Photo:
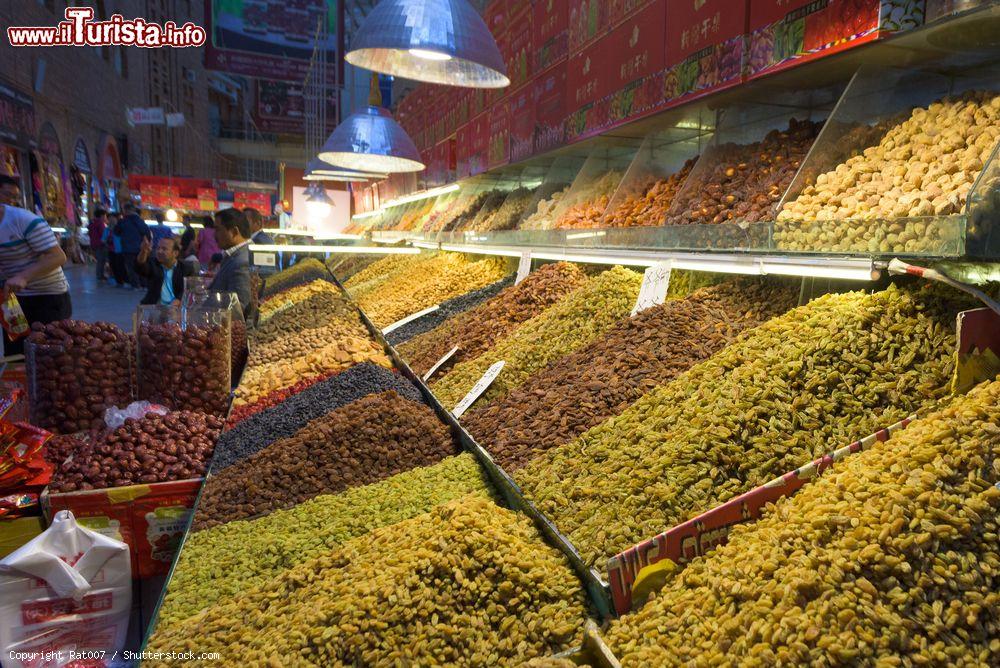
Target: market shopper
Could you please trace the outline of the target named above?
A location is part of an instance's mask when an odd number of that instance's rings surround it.
[[[110,283],[119,287],[125,287],[127,280],[127,273],[124,266],[121,250],[121,237],[117,232],[117,228],[120,221],[118,214],[112,213],[108,215],[108,225],[105,231],[105,244],[108,251],[108,262],[111,273]]]
[[[136,272],[147,279],[147,291],[140,304],[179,305],[183,294],[184,278],[190,275],[185,265],[180,262],[180,242],[177,237],[172,236],[158,240],[154,261],[150,259],[152,244],[148,238],[143,240],[136,261]]]
[[[207,216],[203,220],[203,228],[198,235],[196,256],[203,267],[207,267],[212,263],[212,259],[214,255],[221,252],[214,233],[214,222],[211,217]]]
[[[209,287],[209,291],[230,292],[236,293],[245,316],[249,315],[251,300],[250,259],[248,247],[250,234],[248,221],[245,214],[237,209],[226,209],[215,214],[214,233],[219,246],[223,249],[223,258]]]
[[[159,210],[155,210],[153,214],[155,222],[155,224],[149,226],[152,237],[151,242],[153,247],[157,247],[158,243],[161,239],[168,238],[174,236],[173,229],[166,225],[163,212]]]
[[[28,210],[0,203],[0,277],[4,279],[3,294],[4,300],[11,294],[15,295],[29,323],[47,323],[72,317],[72,307],[66,278],[62,268],[66,261],[66,257],[52,229],[44,219]],[[10,355],[23,353],[23,339],[13,342],[9,341],[4,330],[4,355]]]
[[[101,208],[97,208],[94,212],[91,218],[88,228],[88,234],[91,251],[93,252],[96,262],[95,276],[98,282],[104,281],[105,276],[105,270],[108,263],[108,248],[105,238],[105,234],[107,227],[107,211]]]
[[[0,175],[0,204],[9,204],[13,206],[20,206],[21,199],[20,194],[20,183],[16,178],[6,175]]]
[[[185,215],[182,222],[184,229],[180,237],[181,253],[181,257],[183,258],[196,253],[196,244],[197,233],[192,224],[193,221],[189,215]]]
[[[274,240],[269,234],[264,231],[265,222],[263,216],[255,209],[247,207],[243,211],[250,224],[251,238],[251,243],[256,244],[274,244]]]
[[[125,216],[121,219],[116,227],[116,234],[121,238],[121,254],[129,285],[134,289],[141,288],[141,280],[135,269],[135,264],[143,239],[150,239],[152,235],[148,226],[139,216],[137,207],[131,203],[127,203],[124,207]]]

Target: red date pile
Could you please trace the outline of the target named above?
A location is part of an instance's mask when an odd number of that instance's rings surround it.
[[[408,400],[391,391],[365,397],[310,422],[292,436],[281,440],[211,476],[205,484],[193,526],[197,530],[294,506],[322,494],[336,493],[348,488],[372,483],[416,467],[431,465],[459,452],[460,448],[447,427],[428,406]]]
[[[25,348],[29,390],[31,423],[57,433],[72,433],[102,426],[104,413],[108,407],[128,405],[133,400],[132,342],[130,337],[115,325],[107,322],[87,323],[75,320],[63,320],[44,325],[34,323]]]
[[[216,417],[189,411],[179,411],[161,415],[151,413],[139,419],[127,419],[124,424],[103,437],[94,439],[74,453],[71,459],[62,463],[53,475],[51,489],[57,492],[68,492],[189,479],[203,475],[222,427],[222,420]]]
[[[199,411],[218,416],[225,416],[229,406],[231,383],[230,367],[231,363],[230,338],[223,325],[188,325],[185,329],[176,323],[153,324],[144,322],[140,327],[138,339],[139,367],[139,398],[162,404],[172,409]]]

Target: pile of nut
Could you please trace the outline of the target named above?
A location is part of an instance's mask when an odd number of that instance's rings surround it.
[[[366,397],[336,409],[310,422],[292,436],[277,441],[220,471],[215,470],[205,485],[193,526],[200,529],[293,506],[321,494],[335,493],[354,486],[369,484],[415,467],[432,464],[460,451],[447,427],[427,405],[405,399],[391,391]]]
[[[435,508],[429,512],[361,536],[178,623],[155,631],[147,648],[150,652],[218,652],[223,656],[237,656],[248,665],[439,665],[462,666],[515,665],[524,660],[567,650],[578,637],[586,616],[584,597],[578,581],[563,555],[545,544],[527,516],[500,508],[482,494],[472,494]],[[151,666],[171,665],[152,661]]]
[[[225,416],[229,408],[231,387],[231,343],[230,324],[181,325],[177,323],[144,323],[140,324],[137,340],[138,358],[138,397],[173,409],[198,411],[221,417]]]
[[[267,278],[265,282],[264,299],[268,300],[280,292],[295,286],[311,282],[315,280],[329,280],[329,275],[323,263],[314,258],[306,258],[279,273]]]
[[[280,510],[255,520],[241,520],[193,533],[188,537],[158,617],[161,630],[209,606],[266,582],[284,570],[318,557],[347,541],[381,527],[390,525],[430,511],[433,507],[474,492],[487,492],[490,486],[483,471],[470,453],[448,458],[437,464],[404,472],[373,484],[350,489],[338,494],[318,496],[288,510]]]
[[[432,385],[432,390],[446,408],[452,408],[469,392],[490,366],[501,360],[505,361],[505,367],[478,400],[480,406],[504,396],[551,362],[578,349],[602,334],[619,320],[629,314],[637,299],[643,275],[621,267],[614,267],[587,281],[585,285],[539,315],[526,322],[492,345],[483,355],[455,365],[449,373]]]
[[[997,459],[1000,416],[1000,381],[982,385],[966,396],[951,399],[938,410],[867,451],[847,459],[791,497],[780,500],[759,521],[734,528],[726,545],[690,563],[640,610],[613,623],[606,638],[623,665],[850,665],[1000,665],[1000,553],[996,544],[1000,526],[1000,472]]]
[[[335,255],[329,259],[328,265],[330,269],[340,281],[345,282],[360,272],[379,261],[380,256],[370,255],[348,255],[339,257]]]
[[[508,472],[521,467],[543,452],[574,439],[588,429],[617,414],[655,387],[667,382],[727,346],[741,331],[757,326],[797,305],[798,288],[783,281],[739,280],[700,290],[684,299],[673,299],[619,322],[594,342],[552,363],[502,399],[467,413],[461,422]]]
[[[600,222],[606,210],[611,197],[621,182],[623,174],[617,171],[609,171],[573,194],[573,202],[567,202],[568,206],[560,215],[551,227],[555,229],[576,229],[596,227]]]
[[[762,141],[744,145],[730,143],[712,147],[701,160],[712,160],[712,169],[697,183],[688,182],[674,198],[666,224],[695,224],[750,223],[774,220],[777,206],[822,127],[822,123],[799,121],[793,118],[785,131],[772,130]]]
[[[52,491],[66,492],[191,479],[204,474],[223,424],[221,419],[201,413],[178,411],[162,415],[150,413],[139,419],[130,418],[121,426],[104,436],[89,440],[86,446],[73,453],[73,457],[57,467],[50,484]]]
[[[482,205],[474,216],[469,217],[457,230],[466,230],[481,231],[485,229],[484,224],[501,206],[508,196],[509,191],[505,190],[495,190],[488,193]]]
[[[233,401],[234,406],[255,402],[272,392],[292,385],[306,378],[338,371],[363,362],[369,361],[391,369],[392,363],[377,343],[369,337],[361,337],[350,335],[331,341],[321,348],[312,349],[298,357],[250,367],[245,370],[240,384],[236,390]]]
[[[685,162],[681,169],[667,177],[654,180],[638,192],[625,198],[603,221],[603,226],[614,228],[650,226],[660,226],[665,224],[665,220],[674,198],[697,160],[697,156]]]
[[[325,415],[330,411],[372,394],[394,391],[400,396],[413,401],[422,401],[422,395],[410,381],[383,367],[370,363],[361,363],[312,384],[278,404],[243,420],[220,437],[213,461],[213,472],[216,472],[280,439],[292,436],[310,421]]]
[[[105,409],[111,407],[128,405],[133,400],[133,340],[115,325],[107,322],[87,323],[75,320],[63,320],[47,324],[33,323],[25,348],[31,423],[58,433],[72,433],[102,426]]]
[[[896,422],[946,395],[953,367],[955,306],[942,303],[933,292],[891,288],[875,293],[828,294],[744,333],[727,348],[635,402],[627,411],[585,432],[580,438],[546,452],[514,475],[524,491],[576,546],[589,564],[602,566],[614,554],[850,442]]]
[[[296,332],[289,333],[271,340],[265,345],[256,346],[248,361],[251,368],[266,364],[289,360],[306,355],[310,352],[325,347],[342,339],[352,337],[358,338],[367,334],[358,318],[354,316],[353,321],[338,319],[331,319],[323,326],[311,328],[303,328]]]
[[[484,220],[479,228],[475,228],[479,231],[506,231],[515,229],[526,212],[528,207],[536,198],[535,192],[526,188],[522,187],[509,193],[501,206]]]
[[[304,330],[322,327],[334,322],[343,323],[344,328],[350,326],[355,336],[367,336],[367,331],[360,319],[357,309],[341,296],[329,293],[323,293],[314,295],[287,307],[281,311],[273,314],[266,322],[261,322],[252,332],[250,340],[255,349],[268,345],[272,342],[288,335]]]
[[[926,108],[915,108],[909,118],[887,131],[876,146],[870,146],[828,172],[821,174],[780,212],[774,238],[780,248],[795,250],[821,250],[845,252],[881,252],[910,253],[939,251],[949,239],[949,227],[925,218],[962,212],[970,191],[995,146],[1000,142],[1000,93],[979,91],[937,101]]]
[[[442,374],[459,362],[476,358],[519,325],[541,313],[586,283],[586,275],[573,263],[556,263],[543,266],[528,275],[520,284],[507,288],[495,298],[478,307],[445,322],[433,330],[399,346],[398,351],[416,373],[423,375],[456,345],[459,349],[437,373]]]
[[[503,278],[507,272],[505,260],[490,257],[478,260],[468,260],[460,253],[440,253],[431,260],[420,264],[418,269],[396,274],[392,279],[359,295],[355,295],[358,303],[375,325],[385,327],[412,314],[451,298],[485,286]]]

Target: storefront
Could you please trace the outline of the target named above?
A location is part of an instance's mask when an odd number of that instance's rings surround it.
[[[29,95],[0,82],[0,174],[13,177],[20,182],[20,191],[10,203],[19,206],[29,206],[31,189],[30,185],[28,153],[35,133],[34,111],[33,102]]]
[[[34,152],[34,162],[32,166],[32,183],[37,205],[46,219],[57,225],[77,225],[76,211],[72,199],[72,190],[69,180],[69,174],[63,161],[61,142],[55,129],[51,123],[45,123],[41,129],[38,141],[38,150]]]
[[[87,147],[83,139],[79,137],[74,148],[73,162],[70,168],[70,173],[72,189],[72,199],[77,218],[82,226],[88,225],[93,199],[92,189],[93,181],[91,163]]]

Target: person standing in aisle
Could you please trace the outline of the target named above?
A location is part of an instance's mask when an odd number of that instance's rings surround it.
[[[118,228],[120,221],[118,214],[112,213],[108,215],[108,225],[105,231],[105,244],[108,250],[108,262],[110,267],[111,275],[109,282],[117,287],[124,287],[127,280],[127,273],[122,262],[121,247],[121,237]]]
[[[3,293],[4,300],[13,293],[17,298],[28,322],[48,323],[72,317],[72,306],[66,278],[62,268],[66,261],[66,256],[59,244],[53,231],[43,218],[27,210],[9,205],[0,204],[0,278],[4,278]],[[4,330],[4,355],[22,354],[24,338],[14,342],[9,341]]]
[[[151,239],[151,233],[149,227],[138,215],[138,210],[135,205],[130,202],[123,207],[125,215],[119,222],[116,228],[121,240],[121,256],[130,286],[134,289],[139,289],[141,285],[141,280],[135,269],[135,262],[143,239]]]
[[[180,252],[180,241],[174,236],[160,239],[157,244],[155,261],[150,261],[152,245],[149,239],[143,239],[136,261],[136,271],[147,279],[147,292],[139,304],[179,305],[183,294],[184,278],[189,275],[185,266],[179,262]]]
[[[196,249],[195,244],[197,235],[195,230],[192,226],[192,221],[190,215],[184,215],[183,220],[184,230],[180,238],[181,252],[181,257],[185,258],[190,255],[196,254]]]
[[[214,223],[211,217],[207,216],[203,220],[203,228],[198,235],[197,242],[197,257],[203,268],[208,267],[211,263],[214,255],[221,252],[214,233]]]
[[[174,236],[172,229],[165,224],[163,212],[157,209],[153,213],[156,224],[149,227],[152,236],[151,243],[153,247],[157,247],[160,239],[168,238]]]
[[[105,234],[107,227],[107,213],[103,208],[99,208],[94,211],[88,227],[88,233],[91,249],[94,254],[96,262],[96,268],[95,273],[98,284],[105,279],[105,269],[108,263],[108,250],[105,238]]]
[[[248,220],[241,210],[231,208],[220,211],[216,215],[214,227],[215,236],[219,246],[223,249],[223,259],[209,287],[209,291],[232,292],[236,293],[245,317],[249,316],[251,301],[250,259],[248,247],[250,233]]]
[[[249,221],[251,234],[250,240],[252,244],[257,244],[266,245],[274,244],[273,238],[267,233],[263,231],[265,222],[263,216],[255,209],[247,207],[243,211]]]

